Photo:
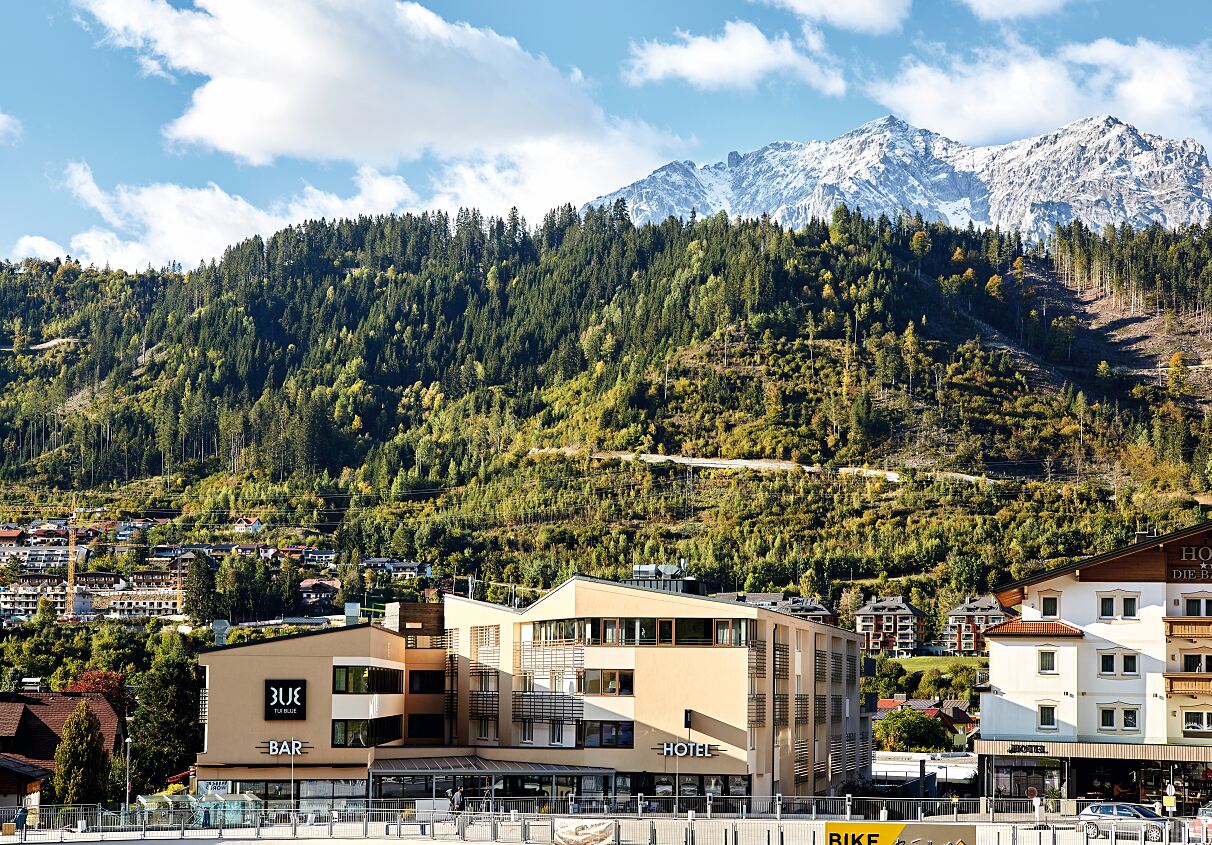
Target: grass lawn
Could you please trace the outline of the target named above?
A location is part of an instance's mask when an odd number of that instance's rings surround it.
[[[956,662],[977,668],[982,668],[987,665],[987,658],[969,657],[935,656],[919,656],[906,658],[895,658],[896,662],[902,664],[908,673],[923,672],[933,668],[945,673],[950,666]]]

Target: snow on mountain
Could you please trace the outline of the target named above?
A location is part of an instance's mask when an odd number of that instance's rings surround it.
[[[596,206],[625,198],[636,223],[724,211],[740,218],[767,214],[794,228],[814,218],[827,218],[840,202],[869,214],[921,213],[924,218],[957,225],[998,226],[1005,230],[1018,229],[1038,239],[1050,234],[1053,224],[1079,219],[1095,228],[1126,222],[1138,227],[1157,222],[1170,228],[1207,220],[1212,214],[1212,173],[1204,147],[1192,140],[1175,141],[1144,133],[1108,115],[1080,120],[1043,135],[996,146],[969,147],[891,116],[867,123],[829,142],[777,142],[743,155],[731,152],[726,161],[697,167],[693,162],[672,162],[641,180],[589,203]]]

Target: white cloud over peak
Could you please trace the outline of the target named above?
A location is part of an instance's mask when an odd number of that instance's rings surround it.
[[[842,29],[873,35],[885,34],[899,30],[909,14],[912,0],[763,0],[769,4],[783,8],[810,22],[818,22]],[[1006,0],[1006,2],[1018,2],[1018,0]]]
[[[1194,137],[1206,143],[1212,140],[1212,54],[1203,47],[1175,47],[1143,39],[1128,43],[1105,38],[1091,42],[1067,44],[1049,55],[1017,42],[932,63],[916,57],[907,59],[895,75],[868,83],[868,95],[914,124],[968,143],[1000,142],[1050,130],[1070,121],[1096,114],[1112,114],[1143,130],[1173,137]]]
[[[22,131],[22,124],[17,118],[0,111],[0,144],[13,143],[19,138]]]
[[[1068,0],[959,0],[975,15],[984,20],[1004,20],[1040,16],[1058,11],[1070,1]]]
[[[631,57],[623,71],[624,80],[633,85],[678,78],[703,90],[750,89],[767,76],[782,75],[794,78],[826,94],[837,96],[844,94],[846,86],[843,76],[822,54],[824,45],[819,33],[806,26],[803,39],[797,44],[786,33],[771,39],[750,22],[738,20],[726,23],[722,33],[716,36],[701,36],[682,31],[675,33],[677,41],[670,43],[651,41],[630,44]]]
[[[261,208],[212,184],[199,188],[161,182],[143,186],[119,185],[109,191],[99,186],[86,162],[74,162],[66,168],[63,184],[79,202],[97,212],[105,224],[75,234],[68,248],[42,236],[32,235],[19,239],[11,252],[14,259],[32,256],[47,258],[69,254],[86,264],[107,265],[133,270],[162,266],[176,260],[187,266],[221,255],[227,246],[255,234],[266,236],[286,226],[306,219],[348,217],[405,210],[415,205],[417,196],[401,177],[363,167],[355,175],[356,193],[344,198],[308,185],[295,197]]]

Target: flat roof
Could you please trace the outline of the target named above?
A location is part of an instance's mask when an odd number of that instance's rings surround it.
[[[367,622],[350,625],[346,625],[327,627],[317,630],[309,630],[278,636],[268,637],[237,643],[206,647],[199,650],[199,654],[204,654],[273,643],[307,637],[312,637],[343,632],[360,629],[373,628],[397,636],[408,636],[384,626]]]
[[[545,774],[550,775],[606,775],[614,773],[614,769],[609,768],[524,761],[491,760],[475,756],[449,756],[440,757],[377,759],[370,765],[370,771],[379,774],[428,775],[458,774],[515,775]]]

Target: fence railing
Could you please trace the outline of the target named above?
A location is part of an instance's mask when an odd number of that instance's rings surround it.
[[[95,841],[145,839],[404,839],[422,839],[555,845],[582,842],[598,845],[826,845],[829,820],[798,817],[703,817],[696,813],[683,817],[619,814],[529,814],[513,809],[503,812],[453,812],[427,798],[389,808],[368,805],[354,811],[344,808],[305,811],[229,808],[209,815],[191,808],[121,814],[99,808],[76,808],[74,813],[38,812],[38,825],[13,831],[9,820],[0,833],[0,843]],[[921,834],[954,842],[975,835],[970,845],[1086,845],[1157,841],[1165,845],[1208,845],[1208,829],[1189,820],[1161,820],[1159,824],[1126,820],[1102,826],[1074,817],[1043,823],[1016,823],[963,820],[957,821],[942,814],[924,817],[932,832]],[[916,833],[908,828],[895,834],[911,842]],[[65,828],[57,822],[72,821]]]

